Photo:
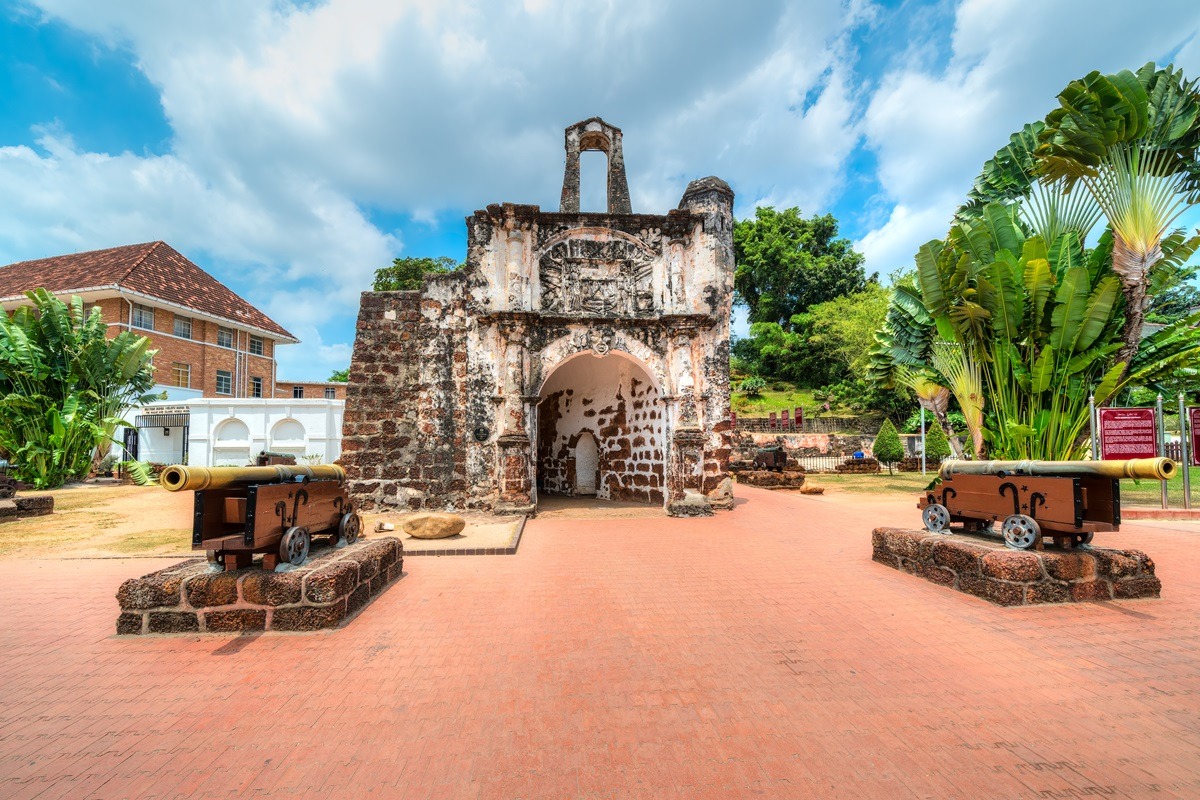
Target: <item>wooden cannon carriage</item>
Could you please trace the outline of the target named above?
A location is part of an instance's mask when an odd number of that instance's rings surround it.
[[[1120,523],[1120,478],[1166,480],[1177,470],[1174,462],[1165,458],[1118,461],[953,461],[942,464],[940,483],[926,490],[918,502],[926,528],[932,532],[946,532],[952,523],[962,523],[966,530],[988,530],[995,521],[1003,520],[1001,529],[1006,545],[1015,549],[1041,549],[1044,533],[1061,547],[1070,548],[1091,542],[1094,533],[1116,531]]]
[[[206,550],[210,561],[222,564],[226,570],[250,567],[254,553],[263,553],[263,569],[273,569],[281,562],[299,565],[307,558],[313,534],[328,532],[332,543],[354,543],[361,529],[361,519],[353,508],[345,487],[345,472],[337,465],[301,466],[224,467],[206,468],[177,465],[165,468],[160,475],[160,484],[169,491],[195,491],[192,550]]]

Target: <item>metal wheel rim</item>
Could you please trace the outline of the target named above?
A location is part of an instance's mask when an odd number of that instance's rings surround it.
[[[340,532],[340,538],[344,540],[347,544],[353,544],[357,539],[361,529],[361,520],[355,512],[349,512],[343,516],[339,526]]]
[[[923,521],[927,529],[932,532],[940,532],[945,530],[949,527],[950,521],[950,517],[948,509],[944,505],[938,504],[932,504],[923,509]]]
[[[1003,535],[1006,543],[1013,548],[1022,549],[1029,549],[1037,542],[1039,532],[1036,522],[1031,518],[1024,515],[1014,515],[1006,519],[1003,525]]]
[[[302,564],[308,553],[309,545],[307,531],[299,527],[291,529],[286,533],[282,542],[282,557],[289,563],[295,566]]]

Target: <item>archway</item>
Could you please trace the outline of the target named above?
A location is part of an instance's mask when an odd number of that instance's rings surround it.
[[[658,387],[641,363],[624,352],[612,351],[601,357],[587,350],[564,360],[552,370],[540,390],[537,417],[536,477],[538,493],[569,495],[593,494],[599,499],[662,504],[665,486],[665,420]]]

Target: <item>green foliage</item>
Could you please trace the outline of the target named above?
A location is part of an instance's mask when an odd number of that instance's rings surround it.
[[[759,397],[767,385],[765,380],[761,377],[753,376],[742,381],[739,386],[739,391],[744,395],[748,397]]]
[[[329,378],[327,380],[331,382],[348,382],[349,378],[349,367],[342,369],[333,371]]]
[[[100,460],[97,467],[98,472],[103,474],[111,472],[118,461],[115,456],[109,453]]]
[[[926,461],[937,462],[950,456],[951,450],[947,436],[940,424],[934,424],[926,427],[925,447]]]
[[[421,288],[426,275],[452,272],[460,269],[461,265],[452,258],[443,256],[438,258],[424,257],[395,258],[391,266],[376,270],[373,286],[373,291],[394,291],[417,290]]]
[[[69,306],[43,289],[26,293],[33,305],[21,307],[0,319],[0,449],[8,454],[16,476],[40,489],[57,487],[70,479],[82,479],[90,472],[97,449],[106,450],[112,445],[116,428],[125,424],[120,417],[127,408],[150,399],[149,390],[154,384],[151,352],[148,338],[123,330],[109,341],[99,308],[84,316],[82,299],[73,297]]]
[[[895,427],[889,419],[885,419],[874,442],[872,450],[873,455],[878,461],[887,465],[890,473],[892,472],[892,465],[905,457],[905,450]]]
[[[918,405],[909,393],[889,388],[884,388],[866,379],[858,377],[849,377],[843,380],[825,387],[817,396],[824,401],[820,411],[832,412],[837,409],[856,414],[878,413],[892,418],[902,419],[908,416]]]
[[[734,283],[737,300],[748,307],[750,322],[771,322],[788,329],[793,317],[820,303],[863,290],[868,284],[877,282],[876,276],[866,277],[863,267],[863,256],[852,249],[849,239],[837,238],[838,222],[831,214],[805,220],[797,207],[780,212],[771,207],[757,208],[755,219],[736,222],[733,233],[736,264]]]
[[[884,323],[889,307],[891,291],[871,282],[862,291],[836,298],[811,307],[807,313],[808,340],[811,345],[816,338],[823,351],[828,353],[853,374],[862,376],[869,367],[871,347],[874,343],[874,332]]]
[[[143,486],[149,486],[158,484],[157,476],[149,462],[134,460],[127,460],[120,463],[122,467],[136,485]]]
[[[920,432],[920,410],[918,409],[907,418],[899,430],[903,433],[912,434]],[[947,414],[948,420],[952,428],[957,431],[966,430],[966,420],[960,412],[952,411]],[[926,428],[927,432],[936,427],[940,427],[932,414],[926,412]]]
[[[1136,74],[1091,75],[1070,85],[1060,96],[1060,110],[1015,134],[985,167],[945,239],[923,245],[916,256],[918,292],[897,287],[871,356],[871,377],[881,385],[891,385],[898,369],[929,373],[952,389],[963,410],[973,409],[980,429],[976,449],[986,440],[989,457],[1057,459],[1083,456],[1089,393],[1102,403],[1126,385],[1193,386],[1200,375],[1200,315],[1188,315],[1187,260],[1200,246],[1200,237],[1187,238],[1179,231],[1163,235],[1182,202],[1195,202],[1200,185],[1196,157],[1200,136],[1200,97],[1177,71],[1146,66]],[[1167,327],[1142,339],[1141,314],[1175,286],[1180,296],[1165,301]],[[1083,244],[1100,211],[1112,226],[1093,251]]]

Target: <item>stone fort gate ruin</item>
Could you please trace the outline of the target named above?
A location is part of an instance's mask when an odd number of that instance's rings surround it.
[[[535,511],[539,494],[554,493],[661,504],[673,515],[703,515],[732,506],[729,477],[729,338],[733,275],[732,190],[713,176],[690,183],[678,207],[665,215],[632,214],[619,130],[594,117],[566,128],[566,167],[559,213],[543,212],[533,205],[492,205],[468,218],[468,253],[464,270],[427,277],[420,291],[363,293],[345,411],[342,460],[359,503],[368,508],[483,509],[503,513]],[[599,150],[608,155],[607,213],[580,213],[580,151]]]

